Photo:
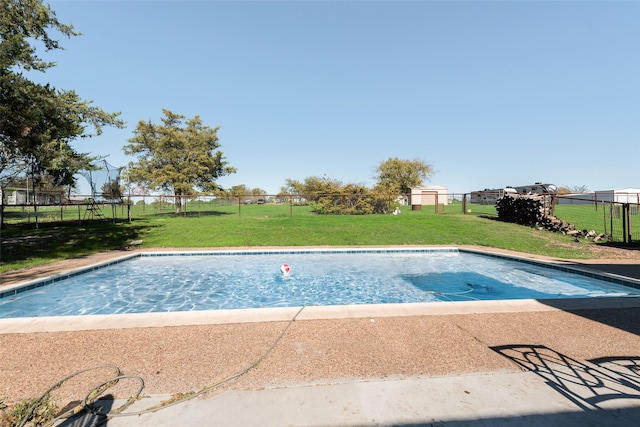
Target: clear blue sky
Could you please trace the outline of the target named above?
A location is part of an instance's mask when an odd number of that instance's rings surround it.
[[[199,114],[207,126],[221,126],[219,136],[226,159],[239,171],[218,181],[224,187],[241,184],[276,194],[287,178],[302,180],[313,175],[372,186],[376,165],[390,157],[422,160],[434,166],[435,174],[429,183],[442,185],[457,193],[540,181],[599,190],[640,185],[640,2],[590,1],[472,1],[256,1],[50,1],[61,22],[73,24],[84,35],[61,41],[66,50],[42,55],[59,64],[38,78],[60,88],[71,89],[107,111],[120,111],[128,126],[125,130],[107,129],[101,137],[76,143],[78,151],[109,156],[107,161],[121,167],[131,160],[121,152],[139,120],[160,121],[163,108],[191,117]]]

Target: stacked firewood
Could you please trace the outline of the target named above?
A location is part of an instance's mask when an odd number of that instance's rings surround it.
[[[609,239],[608,235],[601,234],[597,233],[593,230],[579,230],[572,224],[551,215],[550,210],[551,203],[550,196],[546,195],[533,194],[525,195],[510,195],[508,194],[497,200],[496,207],[499,219],[505,221],[539,228],[555,232],[560,232],[574,237],[574,240],[579,241],[580,237],[590,239],[595,242]]]
[[[521,195],[517,194],[513,195],[507,194],[496,201],[496,209],[500,220],[530,226],[538,226],[550,213],[545,200],[545,196],[539,195]]]

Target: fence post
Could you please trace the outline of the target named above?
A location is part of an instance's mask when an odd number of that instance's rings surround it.
[[[184,215],[182,216],[186,217],[187,215],[187,198],[186,196],[182,196],[183,200],[184,208]]]
[[[629,217],[630,209],[630,204],[628,203],[623,203],[622,206],[622,217],[623,239],[623,243],[631,243],[631,235],[630,231],[628,234],[628,223],[630,219]]]
[[[610,230],[612,238],[613,241],[613,202],[609,203],[610,219]]]
[[[628,235],[628,243],[631,244],[632,242],[632,238],[633,232],[632,234],[631,214],[631,207],[629,203],[627,206],[627,215],[628,221],[627,219]]]
[[[603,213],[604,233],[608,235],[607,230],[606,211],[606,207],[604,206],[604,202],[602,202],[603,206],[602,210],[603,212]],[[596,201],[596,205],[597,207],[597,203]],[[596,210],[597,212],[597,208],[596,206]]]

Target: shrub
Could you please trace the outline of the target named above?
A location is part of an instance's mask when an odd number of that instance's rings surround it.
[[[0,426],[5,427],[9,427],[25,425],[28,420],[32,425],[36,426],[45,424],[52,420],[58,409],[48,394],[39,399],[34,398],[23,400],[17,403],[8,411],[6,406],[0,400]]]

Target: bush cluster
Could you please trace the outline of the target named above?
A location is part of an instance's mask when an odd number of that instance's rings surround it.
[[[388,198],[368,192],[364,192],[360,194],[331,194],[314,197],[314,203],[313,212],[320,214],[347,214],[354,215],[377,214],[383,214],[387,212],[389,208]]]

